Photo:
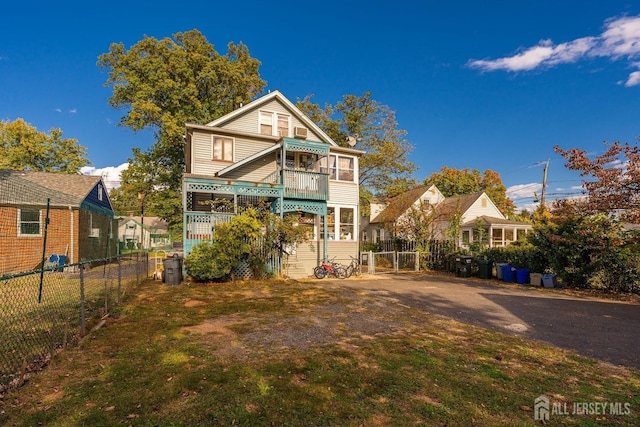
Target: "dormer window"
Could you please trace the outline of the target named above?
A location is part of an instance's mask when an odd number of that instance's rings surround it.
[[[284,114],[265,111],[260,111],[259,114],[260,134],[273,136],[286,137],[290,137],[290,116]]]

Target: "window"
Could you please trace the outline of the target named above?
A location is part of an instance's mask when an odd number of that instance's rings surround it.
[[[278,136],[287,137],[289,136],[289,117],[284,115],[278,114],[277,117],[278,132]]]
[[[264,112],[260,111],[259,115],[260,129],[260,133],[264,135],[273,135],[273,113]]]
[[[470,241],[470,233],[467,229],[466,231],[462,231],[462,241],[463,245],[469,245]]]
[[[487,206],[487,199],[483,197],[481,200],[481,207],[486,208]]]
[[[355,208],[337,207],[327,207],[327,240],[347,240],[354,241],[358,237],[354,233],[356,228],[354,220],[355,216]],[[323,222],[321,217],[320,217],[319,231],[320,229],[319,239],[323,239],[324,235]]]
[[[335,240],[335,208],[331,207],[327,207],[327,220],[326,218],[327,225],[327,240]],[[324,239],[324,223],[321,219],[320,226],[320,239]]]
[[[41,236],[41,231],[40,210],[36,209],[20,209],[18,215],[19,220],[18,235],[21,236]]]
[[[102,184],[98,184],[97,189],[97,197],[99,201],[102,201],[103,199],[103,188]]]
[[[329,179],[334,180],[350,182],[354,182],[355,177],[354,168],[355,160],[351,157],[331,155],[320,159],[320,172],[327,173],[329,174]]]
[[[259,118],[260,134],[267,135],[276,136],[289,137],[290,117],[284,114],[276,113],[265,111],[259,111]]]
[[[213,160],[233,161],[233,139],[229,138],[213,136],[213,152],[212,156]]]
[[[340,208],[340,240],[354,240],[354,208]]]

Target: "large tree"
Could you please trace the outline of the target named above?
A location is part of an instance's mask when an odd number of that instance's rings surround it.
[[[349,147],[346,137],[353,137],[356,141],[355,148],[365,151],[360,160],[360,183],[362,191],[361,197],[367,199],[372,195],[398,194],[416,184],[410,176],[416,169],[415,165],[409,161],[409,154],[413,148],[405,138],[407,132],[398,128],[395,112],[387,106],[374,100],[371,92],[364,92],[363,95],[344,95],[341,101],[334,106],[327,104],[323,107],[312,102],[313,95],[309,95],[303,99],[297,101],[297,106],[304,112],[335,141],[342,146]]]
[[[584,200],[575,202],[580,204],[581,209],[591,213],[601,212],[610,214],[618,213],[621,219],[636,223],[640,222],[640,153],[638,145],[624,144],[617,141],[611,144],[605,143],[606,151],[602,154],[591,159],[585,150],[575,148],[565,150],[557,146],[553,147],[555,151],[563,156],[567,161],[565,166],[572,170],[579,171],[581,176],[586,178],[583,181],[584,190],[587,196]]]
[[[175,33],[172,38],[158,39],[146,36],[127,50],[122,43],[112,43],[108,52],[98,56],[98,66],[104,71],[108,71],[108,78],[105,85],[113,88],[113,94],[109,99],[109,105],[126,111],[119,124],[135,131],[146,129],[152,130],[156,140],[147,151],[134,150],[127,170],[122,173],[123,188],[120,192],[130,192],[129,201],[139,194],[144,195],[147,206],[157,214],[178,227],[181,222],[180,186],[184,165],[183,139],[185,123],[206,123],[225,114],[250,101],[263,91],[266,83],[258,73],[260,62],[250,56],[247,45],[228,43],[226,54],[221,56],[199,31],[194,29],[183,33]]]
[[[86,154],[86,147],[79,145],[76,139],[62,137],[63,132],[57,128],[51,128],[49,133],[37,131],[37,128],[18,117],[15,121],[0,121],[0,169],[52,172],[75,174],[83,167],[90,164]]]
[[[506,188],[503,184],[499,173],[488,169],[482,173],[478,170],[469,168],[461,169],[451,168],[444,166],[437,172],[432,173],[429,177],[424,180],[424,185],[435,185],[442,193],[446,197],[473,193],[483,191],[488,195],[502,213],[507,216],[513,215],[515,208],[513,201],[508,198],[506,194]]]

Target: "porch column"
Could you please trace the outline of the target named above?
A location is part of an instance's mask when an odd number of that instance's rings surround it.
[[[327,210],[325,205],[323,216],[323,231],[324,229],[323,238],[323,260],[327,261],[328,251],[328,231],[327,224],[328,226],[327,219]]]

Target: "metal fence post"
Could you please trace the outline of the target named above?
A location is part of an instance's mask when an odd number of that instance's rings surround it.
[[[415,254],[415,270],[416,272],[420,270],[420,262],[419,251],[416,251]]]
[[[118,280],[117,303],[120,304],[121,302],[121,291],[122,273],[122,269],[121,256],[117,256],[118,274]]]
[[[80,278],[80,318],[81,334],[83,337],[86,333],[86,324],[85,301],[84,277],[84,264],[80,264],[79,268]]]

